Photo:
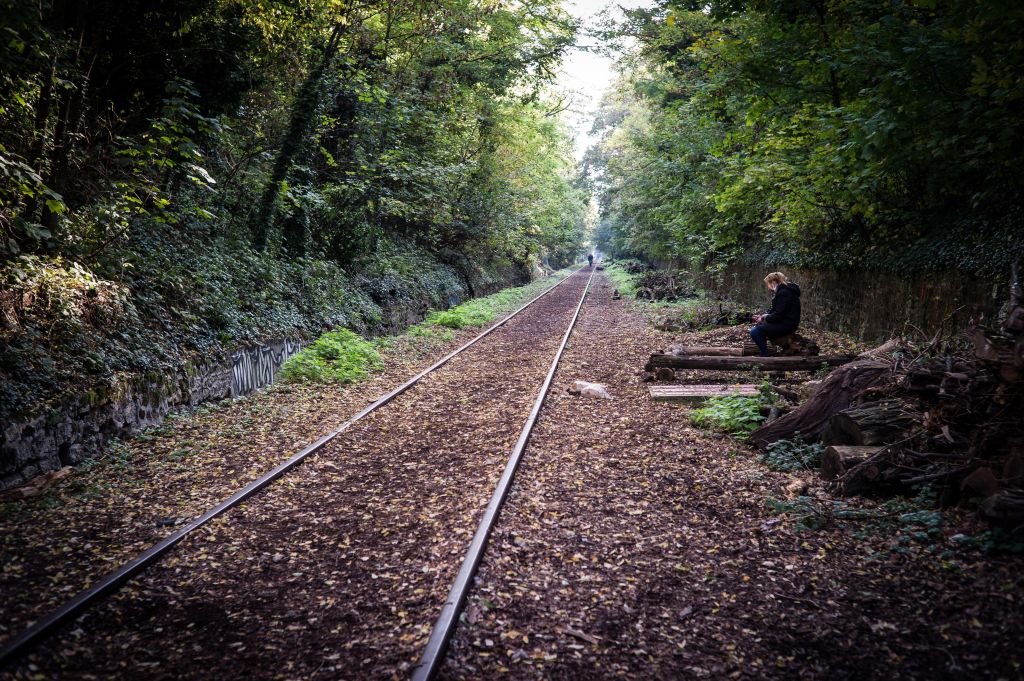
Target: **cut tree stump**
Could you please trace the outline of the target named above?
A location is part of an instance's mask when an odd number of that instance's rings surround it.
[[[815,393],[796,409],[773,422],[760,427],[751,434],[750,441],[757,446],[762,448],[775,441],[790,438],[798,431],[806,439],[816,440],[820,437],[833,414],[848,408],[856,396],[866,389],[887,379],[891,370],[891,364],[871,359],[862,359],[839,367],[825,378]]]
[[[814,341],[799,334],[794,333],[776,338],[769,341],[776,349],[777,354],[781,356],[817,356],[820,351],[818,344]]]
[[[861,463],[882,448],[874,446],[850,446],[834,445],[826,448],[822,456],[820,471],[820,475],[823,480],[832,481],[843,475],[848,470],[856,465]]]
[[[650,386],[649,388],[651,399],[655,401],[694,404],[699,404],[714,396],[724,396],[737,395],[745,397],[756,397],[759,393],[759,386],[746,384],[703,384],[696,385]]]
[[[654,379],[661,381],[675,381],[675,370],[667,367],[659,367],[655,372]]]
[[[814,370],[823,366],[834,367],[849,363],[856,358],[852,355],[840,355],[813,357],[796,356],[792,357],[737,357],[733,356],[711,357],[690,356],[682,357],[658,353],[651,355],[646,368],[650,370],[655,367],[665,366],[678,369],[737,370],[751,369],[756,366],[766,370],[786,371]]]
[[[823,434],[823,444],[830,445],[876,446],[895,442],[914,426],[922,421],[922,414],[904,400],[890,399],[861,405],[838,412],[832,416]]]

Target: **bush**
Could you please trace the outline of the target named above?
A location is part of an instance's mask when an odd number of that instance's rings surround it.
[[[282,366],[280,376],[284,381],[301,381],[350,383],[367,377],[371,371],[383,368],[383,362],[373,345],[348,329],[339,329],[325,334],[309,346],[287,360]]]
[[[745,439],[766,418],[760,414],[761,404],[761,399],[753,397],[741,397],[736,395],[709,398],[704,407],[693,411],[690,416],[691,423],[699,427],[724,431],[736,435],[741,439]]]
[[[431,312],[426,319],[426,323],[433,326],[441,326],[453,329],[461,329],[473,326],[480,326],[488,323],[496,316],[491,305],[484,299],[478,299],[460,305],[448,310]]]
[[[653,270],[632,275],[632,282],[636,289],[636,297],[654,301],[664,301],[673,302],[680,299],[693,298],[698,295],[690,274],[681,270]]]

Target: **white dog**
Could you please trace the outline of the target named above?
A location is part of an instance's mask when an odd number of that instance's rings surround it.
[[[569,394],[580,395],[586,397],[590,397],[608,399],[612,399],[604,384],[596,383],[592,383],[580,380],[575,380],[568,390]]]

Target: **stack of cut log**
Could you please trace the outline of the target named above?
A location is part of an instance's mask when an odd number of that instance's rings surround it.
[[[1024,531],[1024,394],[1024,297],[1015,267],[1008,310],[998,332],[973,327],[967,334],[971,349],[958,351],[952,344],[939,345],[934,339],[925,349],[897,348],[891,343],[831,372],[817,392],[792,412],[753,432],[750,441],[761,447],[799,432],[804,439],[818,439],[827,445],[820,473],[836,491],[846,495],[908,492],[929,484],[940,490],[946,503],[972,499],[982,500],[978,512],[995,523]]]
[[[684,298],[690,298],[695,297],[695,289],[692,283],[690,275],[684,271],[653,270],[638,274],[634,278],[636,289],[636,298],[640,299],[664,301],[672,302]]]

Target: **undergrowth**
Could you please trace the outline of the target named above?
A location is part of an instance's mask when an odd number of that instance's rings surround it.
[[[635,298],[637,289],[634,280],[634,274],[630,272],[624,262],[613,262],[604,266],[603,273],[614,283],[615,287],[623,297]]]
[[[523,286],[504,289],[489,296],[473,299],[446,310],[430,312],[421,327],[444,327],[452,329],[460,329],[485,325],[493,321],[499,316],[512,311],[522,303],[538,294],[557,280],[569,275],[573,270],[564,269],[548,277]]]
[[[383,362],[374,345],[348,329],[337,329],[323,335],[309,346],[291,357],[282,365],[280,375],[284,381],[303,381],[349,383],[366,378],[371,372],[383,368]]]
[[[825,447],[818,443],[805,443],[798,431],[791,440],[779,440],[769,445],[759,458],[760,462],[766,464],[771,470],[781,472],[792,472],[802,470],[808,470],[820,467],[822,455]]]
[[[284,381],[352,383],[366,378],[373,372],[384,368],[379,350],[404,352],[412,345],[419,349],[431,350],[454,339],[454,331],[488,324],[500,315],[513,310],[526,300],[535,296],[558,280],[570,274],[572,270],[567,269],[526,285],[502,290],[492,295],[471,300],[447,310],[430,312],[424,322],[410,327],[402,335],[381,337],[370,341],[347,329],[336,329],[323,335],[309,346],[287,360],[281,367],[280,377]]]
[[[643,289],[647,280],[655,275],[664,275],[662,271],[652,269],[639,261],[627,259],[611,261],[605,264],[604,274],[611,279],[621,295],[635,301],[640,310],[657,329],[669,331],[694,330],[706,330],[721,326],[745,323],[750,320],[750,312],[731,300],[723,299],[712,299],[705,290],[689,285],[687,294],[671,301],[637,298],[638,292]]]
[[[766,419],[761,412],[762,407],[773,404],[776,398],[770,383],[766,381],[760,387],[760,394],[756,397],[744,397],[737,395],[711,397],[705,402],[705,406],[690,413],[690,420],[693,425],[702,428],[723,431],[744,440]]]
[[[853,499],[825,499],[803,496],[790,499],[767,498],[764,503],[769,514],[785,517],[794,522],[797,530],[818,530],[838,525],[852,527],[854,538],[866,542],[882,542],[882,546],[868,555],[867,560],[884,561],[893,556],[916,554],[930,556],[944,569],[958,569],[960,559],[975,553],[990,556],[1007,555],[1024,557],[1024,537],[997,527],[981,531],[973,535],[958,532],[947,537],[946,516],[937,506],[937,494],[933,487],[925,486],[914,497],[897,497],[873,507],[860,506],[860,501]]]
[[[736,395],[713,397],[707,400],[704,407],[695,410],[689,415],[692,424],[701,428],[719,430],[735,435],[741,439],[745,439],[766,418],[760,413],[761,403],[760,398],[744,397]]]

